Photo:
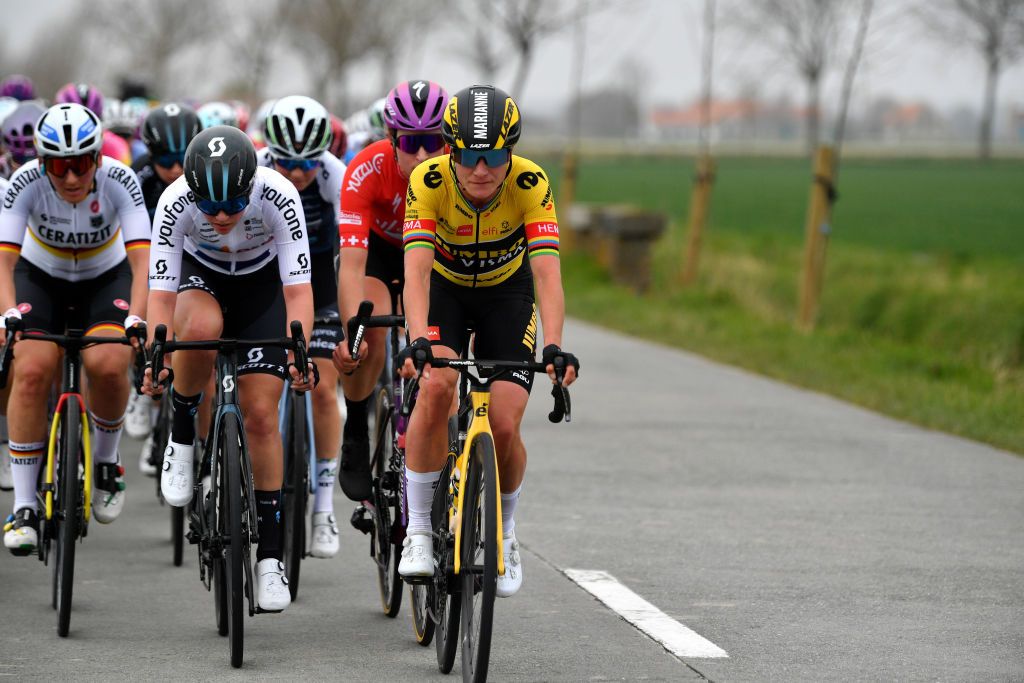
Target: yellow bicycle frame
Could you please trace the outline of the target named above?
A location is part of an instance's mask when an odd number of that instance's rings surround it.
[[[53,491],[57,436],[59,431],[61,411],[67,395],[63,395],[58,403],[51,424],[48,446],[45,482],[47,486],[45,499],[46,517],[48,521],[52,519],[53,509]],[[88,417],[82,397],[78,396],[81,415],[80,423],[84,456],[84,518],[88,523],[91,513],[92,463],[91,440]]]
[[[452,508],[449,512],[449,521],[451,525],[453,510],[455,523],[455,542],[454,573],[459,576],[461,561],[461,543],[463,511],[463,498],[461,493],[465,484],[470,451],[475,438],[482,433],[490,434],[493,440],[488,418],[488,407],[489,391],[475,391],[470,391],[470,403],[472,414],[463,450],[456,461],[455,471],[457,472],[459,484],[455,489],[455,497]],[[496,542],[497,546],[497,575],[504,575],[503,551],[502,544],[503,535],[500,484],[496,451],[494,467],[495,475],[493,494],[496,498],[497,524]]]

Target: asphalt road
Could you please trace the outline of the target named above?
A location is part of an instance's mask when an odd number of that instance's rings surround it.
[[[1024,458],[898,422],[814,393],[803,391],[685,354],[571,322],[565,340],[584,363],[570,426],[547,424],[548,392],[536,389],[523,431],[532,457],[517,519],[526,579],[521,594],[498,603],[491,671],[493,680],[997,680],[1024,680]],[[450,680],[437,672],[433,652],[414,643],[407,604],[395,620],[382,616],[366,538],[344,524],[340,557],[304,563],[300,599],[283,614],[247,619],[245,665],[237,672],[229,666],[227,644],[215,631],[211,596],[201,588],[191,547],[182,568],[171,567],[168,512],[156,503],[152,482],[136,472],[137,442],[125,440],[129,498],[123,517],[107,528],[94,524],[79,551],[70,638],[58,639],[49,600],[50,572],[34,559],[0,556],[0,675],[25,679],[224,679]],[[604,570],[651,603],[728,652],[725,659],[676,658],[565,578],[564,568]],[[335,504],[343,521],[352,508],[338,493]],[[0,508],[9,509],[12,494],[1,493]]]

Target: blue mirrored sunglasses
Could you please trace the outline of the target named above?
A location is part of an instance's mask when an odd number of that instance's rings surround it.
[[[184,152],[179,153],[169,153],[156,156],[153,159],[153,163],[161,167],[171,169],[175,164],[183,166],[184,158]]]
[[[198,199],[196,203],[200,211],[204,214],[211,216],[215,216],[222,211],[229,215],[237,214],[245,209],[248,205],[251,197],[247,194],[236,198],[220,202],[217,202],[205,199]]]
[[[295,160],[274,157],[274,163],[287,171],[298,169],[305,171],[310,171],[319,167],[321,162],[319,159],[301,160]]]
[[[504,149],[481,150],[459,149],[453,149],[452,153],[455,163],[472,168],[476,166],[479,160],[483,159],[485,164],[491,168],[498,168],[507,164],[510,158],[510,149]]]

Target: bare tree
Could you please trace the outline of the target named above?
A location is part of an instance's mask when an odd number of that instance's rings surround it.
[[[849,7],[849,0],[746,0],[737,4],[729,17],[730,23],[738,28],[751,40],[760,41],[773,52],[791,64],[804,81],[806,91],[805,100],[807,126],[806,139],[809,151],[815,149],[820,139],[821,87],[834,56],[842,34],[843,19]]]
[[[864,45],[867,38],[875,0],[862,0],[861,10],[858,22],[858,26],[850,56],[845,69],[838,113],[833,137],[836,150],[837,168],[842,145],[845,135],[848,111],[853,89],[854,80],[862,57]]]
[[[929,0],[920,5],[917,13],[923,24],[929,31],[954,48],[967,46],[981,56],[986,66],[983,106],[978,135],[980,158],[990,158],[999,78],[1004,70],[1024,55],[1024,0]]]
[[[187,49],[204,41],[215,31],[220,29],[219,15],[213,6],[202,5],[199,11],[195,3],[188,0],[93,0],[89,5],[89,11],[84,13],[79,29],[91,37],[91,54],[104,56],[103,62],[95,65],[98,69],[107,69],[106,79],[124,75],[124,69],[130,70],[132,74],[149,77],[157,94],[164,93],[173,88],[171,80],[179,75],[180,69],[174,69],[180,62],[174,58]]]

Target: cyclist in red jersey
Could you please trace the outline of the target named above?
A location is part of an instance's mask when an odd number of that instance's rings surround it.
[[[388,93],[384,114],[388,137],[364,148],[349,163],[342,184],[339,224],[340,246],[339,309],[343,322],[356,315],[360,301],[371,300],[377,315],[391,314],[391,291],[400,292],[404,285],[403,266],[403,227],[408,176],[419,163],[444,153],[444,142],[440,132],[447,94],[439,84],[422,80],[413,80],[399,84]],[[347,417],[344,427],[339,482],[343,491],[352,500],[363,500],[371,495],[367,404],[385,360],[385,329],[369,329],[366,334],[357,361],[352,360],[347,344],[339,344],[334,350],[334,362],[341,374],[347,409]]]

